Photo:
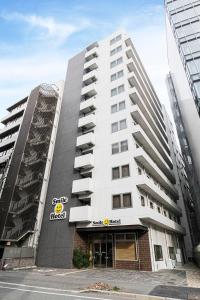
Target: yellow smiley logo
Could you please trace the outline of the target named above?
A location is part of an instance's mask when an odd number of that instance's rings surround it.
[[[108,226],[110,223],[109,219],[104,219],[103,221],[103,225]]]
[[[55,206],[54,210],[55,214],[58,214],[62,213],[63,209],[64,208],[62,203],[57,203]]]

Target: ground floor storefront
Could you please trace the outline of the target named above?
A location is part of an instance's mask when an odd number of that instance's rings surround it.
[[[139,270],[152,271],[150,250],[148,232],[147,230],[121,230],[109,231],[85,232],[80,230],[76,232],[75,237],[74,244],[74,248],[81,248],[89,254],[90,258],[90,263],[92,267],[100,267],[107,268],[109,267],[125,269]]]
[[[85,252],[89,254],[90,264],[91,267],[113,268],[120,269],[125,269],[147,271],[156,271],[162,269],[172,269],[185,262],[184,255],[184,246],[181,240],[181,236],[177,235],[173,232],[170,232],[160,228],[149,226],[151,227],[146,227],[134,229],[120,227],[116,229],[112,228],[85,229],[77,229],[74,238],[74,248],[82,248]]]

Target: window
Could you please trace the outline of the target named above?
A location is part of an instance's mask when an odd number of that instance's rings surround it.
[[[121,85],[116,88],[111,89],[111,97],[116,96],[116,95],[121,93],[124,92],[125,88],[124,89],[124,85]]]
[[[132,207],[131,193],[124,193],[126,194],[122,194],[114,195],[112,197],[112,208],[115,209],[128,208]]]
[[[125,165],[121,167],[122,169],[122,178],[130,176],[129,167],[129,165]]]
[[[111,113],[116,113],[117,112],[125,109],[125,101],[122,101],[118,103],[111,106]]]
[[[117,88],[115,88],[111,90],[111,97],[115,96],[116,94],[117,96],[118,90],[117,92]]]
[[[161,210],[159,206],[157,206],[158,213],[161,213]]]
[[[154,205],[152,201],[150,201],[150,208],[153,209],[154,209]]]
[[[112,133],[116,132],[120,130],[126,129],[127,128],[126,119],[124,119],[118,122],[116,122],[111,124],[111,131]]]
[[[114,122],[116,123],[112,123],[111,127],[112,129],[112,133],[119,131],[118,130],[118,122]]]
[[[110,67],[112,68],[122,63],[123,62],[123,58],[121,57],[115,60],[110,63]]]
[[[154,249],[155,259],[157,261],[162,261],[163,259],[162,246],[160,245],[154,245]]]
[[[141,201],[141,206],[143,206],[144,208],[145,204],[145,200],[144,196],[141,195],[140,197]]]
[[[112,203],[113,201],[112,205],[113,209],[116,209],[121,208],[121,199],[120,195],[113,195],[113,199]]]
[[[125,101],[121,101],[120,103],[119,101],[119,110],[124,110],[125,108]]]
[[[164,209],[164,215],[166,218],[167,214],[166,211]]]
[[[124,152],[128,150],[128,141],[126,140],[122,141],[120,143],[116,143],[112,144],[112,154],[115,154],[120,152]]]
[[[142,170],[139,166],[138,168],[138,174],[141,175],[142,175]]]
[[[112,179],[119,179],[120,177],[120,168],[118,167],[114,167],[116,168],[112,168]]]
[[[174,247],[168,247],[169,253],[169,255],[170,259],[175,260],[176,260],[176,257]]]
[[[127,128],[126,119],[124,119],[120,121],[119,123],[120,127],[119,125],[120,130],[126,129]]]
[[[129,165],[124,165],[120,167],[116,167],[112,168],[112,179],[116,179],[128,177],[130,176]]]
[[[111,75],[111,81],[113,81],[122,77],[123,77],[124,73],[123,70],[122,70],[118,71],[118,72]]]
[[[115,43],[120,40],[121,40],[121,34],[119,35],[114,38],[110,40],[110,45],[114,44]]]
[[[115,104],[111,106],[111,113],[114,113],[118,111],[117,108],[118,108],[117,104]]]
[[[121,152],[129,151],[128,150],[128,142],[126,139],[125,141],[121,141],[120,144]]]
[[[122,50],[122,46],[121,45],[117,47],[110,51],[110,54],[111,56],[121,51]]]
[[[137,251],[136,236],[132,234],[116,234],[116,260],[132,261],[137,260]]]

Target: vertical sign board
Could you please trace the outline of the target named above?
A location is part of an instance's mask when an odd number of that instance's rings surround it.
[[[65,209],[65,205],[68,201],[68,198],[64,196],[63,196],[59,198],[53,198],[52,203],[53,208],[54,206],[54,211],[50,213],[50,220],[52,221],[57,220],[61,220],[66,219],[67,215],[67,213]]]

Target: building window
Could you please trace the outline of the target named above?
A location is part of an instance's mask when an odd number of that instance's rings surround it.
[[[118,122],[114,122],[116,123],[112,123],[111,128],[112,126],[112,133],[119,131],[118,130]]]
[[[167,214],[166,211],[164,209],[164,215],[166,218]]]
[[[118,41],[121,40],[121,34],[119,35],[114,38],[110,40],[110,45],[112,45]]]
[[[112,208],[114,209],[131,208],[132,206],[132,204],[131,193],[123,193],[125,194],[121,194],[113,195],[112,198]]]
[[[118,167],[114,167],[116,168],[112,168],[112,179],[119,179],[120,177],[120,168]]]
[[[169,255],[170,259],[175,260],[176,260],[176,257],[174,247],[168,247],[169,253]]]
[[[160,245],[154,245],[154,249],[155,259],[157,261],[162,261],[163,259],[162,246]]]
[[[145,204],[145,200],[144,196],[141,195],[140,197],[141,201],[141,206],[143,206],[144,208]]]
[[[116,167],[112,168],[112,179],[116,179],[123,178],[131,176],[130,175],[129,165],[124,165],[120,167]]]
[[[111,56],[121,51],[122,49],[122,45],[119,46],[110,51],[110,56]]]
[[[120,127],[119,125],[120,130],[126,129],[127,128],[126,119],[124,119],[120,121],[119,123]]]
[[[157,206],[158,213],[161,213],[161,210],[159,206]]]
[[[123,62],[123,58],[121,57],[115,60],[110,63],[110,67],[112,68],[122,63]]]
[[[122,178],[127,177],[131,176],[130,175],[129,169],[129,165],[125,165],[121,167],[122,173]]]
[[[125,108],[125,101],[121,101],[120,103],[119,101],[119,111],[122,110],[126,109]]]
[[[125,88],[124,89],[124,85],[121,85],[116,88],[111,89],[111,97],[116,96],[116,95],[121,93],[124,92]]]
[[[152,201],[150,201],[150,208],[153,209],[154,209],[154,205]]]
[[[132,206],[131,199],[131,193],[126,193],[128,194],[123,194],[123,207],[128,208],[130,208]]]
[[[120,153],[119,152],[119,143],[116,143],[112,144],[112,154]]]
[[[119,142],[121,143],[116,143],[112,144],[112,154],[115,154],[120,152],[124,152],[128,150],[128,141],[126,140],[124,141]]]
[[[126,119],[124,119],[118,122],[116,122],[111,124],[111,131],[112,133],[116,132],[120,130],[126,129],[127,128]]]
[[[122,101],[118,103],[111,106],[111,113],[115,113],[119,111],[124,110],[126,106],[125,103],[125,101]]]
[[[137,260],[137,249],[136,238],[135,234],[122,234],[118,233],[120,234],[116,234],[116,260],[125,261],[132,261]]]
[[[122,77],[123,77],[124,73],[123,74],[123,70],[122,70],[118,71],[118,72],[111,75],[111,81],[113,81]]]
[[[112,205],[113,209],[117,209],[121,208],[121,198],[120,194],[118,195],[113,195],[112,201]]]
[[[117,104],[115,104],[111,106],[111,113],[114,113],[118,111],[118,107]]]
[[[129,151],[128,150],[128,141],[126,140],[122,141],[120,143],[121,152]]]
[[[138,168],[138,174],[141,175],[142,175],[142,170],[139,166]]]

